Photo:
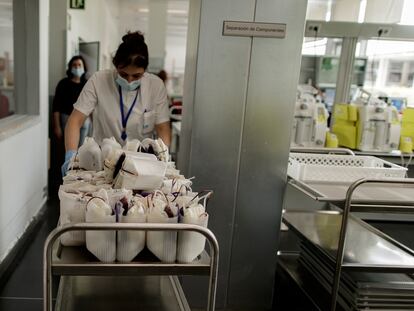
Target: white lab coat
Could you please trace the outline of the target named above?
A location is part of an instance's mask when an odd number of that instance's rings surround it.
[[[73,107],[87,116],[92,114],[93,128],[93,137],[100,145],[104,138],[113,137],[121,144],[125,142],[121,139],[122,127],[122,123],[118,85],[115,81],[117,74],[116,70],[104,70],[94,73],[84,87],[77,101]],[[141,86],[138,94],[137,101],[127,122],[126,131],[128,139],[137,139],[141,140],[147,137],[151,137],[155,125],[169,121],[169,109],[166,89],[161,79],[152,74],[145,73],[141,80]],[[137,91],[122,91],[124,107],[124,115],[126,115],[136,95]],[[143,129],[144,112],[146,115],[146,122],[149,128]]]

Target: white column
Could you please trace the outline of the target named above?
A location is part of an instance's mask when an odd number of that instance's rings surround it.
[[[54,95],[57,83],[65,76],[66,64],[66,51],[67,39],[67,5],[68,1],[64,0],[52,0],[50,3],[50,17],[49,40],[49,95]]]
[[[405,60],[403,64],[402,69],[400,85],[403,86],[408,86],[408,80],[410,72],[410,61],[406,60]]]
[[[150,71],[157,72],[163,68],[165,59],[166,51],[166,44],[167,22],[167,14],[168,4],[167,0],[151,0],[148,2],[149,6],[149,13],[148,34],[146,40],[149,48],[150,62],[148,70]]]
[[[307,0],[288,1],[284,0],[190,0],[190,11],[201,14],[197,21],[190,18],[185,79],[184,110],[179,153],[179,169],[188,176],[196,176],[194,189],[214,189],[214,199],[209,207],[210,217],[209,226],[216,235],[220,244],[220,260],[217,308],[226,308],[238,310],[270,310],[274,285],[275,257],[278,247],[279,228],[281,222],[282,200],[286,182],[286,175],[297,85],[299,80],[301,53]],[[284,39],[271,38],[222,36],[223,22],[227,21],[285,23],[287,31]],[[202,293],[203,287],[197,287],[187,278],[184,283],[189,291],[188,297]]]
[[[389,59],[384,58],[380,60],[377,74],[377,78],[375,82],[375,87],[378,88],[384,88],[387,80],[389,63]]]

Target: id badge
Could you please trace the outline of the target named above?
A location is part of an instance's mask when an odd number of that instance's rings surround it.
[[[155,114],[154,111],[147,111],[143,114],[142,133],[145,134],[152,133],[154,129],[155,118]]]

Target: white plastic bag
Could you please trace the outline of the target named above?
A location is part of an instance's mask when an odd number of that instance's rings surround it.
[[[117,232],[117,260],[121,262],[129,262],[139,254],[143,249],[145,245],[146,238],[145,231],[132,231],[121,230]],[[146,223],[146,216],[145,207],[142,203],[138,201],[133,204],[127,211],[123,210],[121,215],[119,217],[119,222],[124,223]]]
[[[91,171],[101,171],[103,168],[102,154],[99,146],[92,137],[86,137],[83,145],[78,149],[79,164],[80,168]]]
[[[72,223],[80,223],[85,222],[85,213],[86,203],[90,197],[85,197],[81,192],[73,193],[66,192],[60,187],[58,194],[60,201],[60,217],[59,221],[60,225]],[[85,231],[70,231],[61,235],[60,240],[63,246],[79,246],[85,244]]]
[[[166,177],[169,179],[174,179],[176,178],[183,179],[181,178],[185,179],[185,177],[179,173],[181,172],[176,168],[175,164],[176,163],[171,161],[167,163]]]
[[[79,181],[90,182],[92,181],[94,175],[94,171],[74,170],[69,170],[67,173],[67,175],[63,177],[63,184],[68,184]]]
[[[192,205],[201,202],[205,209],[208,200],[212,194],[213,192],[209,190],[205,190],[207,191],[195,192],[188,192],[184,193],[180,192],[176,193],[175,196],[174,200],[172,202],[176,204],[181,211],[182,208],[186,208]]]
[[[124,152],[122,149],[112,149],[112,150],[109,155],[104,161],[104,175],[106,182],[112,183],[114,176],[115,168],[117,164]]]
[[[169,151],[168,148],[162,140],[163,139],[159,138],[155,140],[149,138],[145,138],[141,143],[142,147],[149,153],[153,152],[155,154],[159,161],[165,162],[168,163],[170,159]]]
[[[181,263],[190,263],[200,255],[203,251],[205,247],[206,238],[201,234],[197,232],[185,231],[181,231],[178,233],[177,256],[177,261]],[[180,223],[196,225],[207,228],[209,215],[205,212],[205,208],[200,204],[194,204],[190,206],[181,210],[179,220]]]
[[[160,161],[149,159],[147,155],[133,155],[127,154],[120,170],[114,181],[114,188],[117,189],[122,188],[136,190],[151,190],[160,188],[165,175],[166,168],[166,164]]]
[[[175,262],[176,258],[177,244],[177,231],[147,231],[147,247],[155,256],[163,262],[170,263]],[[178,223],[178,210],[174,205],[168,202],[167,198],[162,199],[155,194],[150,201],[150,207],[148,211],[147,220],[148,223]]]
[[[131,190],[123,189],[111,189],[107,191],[108,198],[108,202],[111,208],[113,209],[115,208],[115,204],[122,199],[123,199],[127,202],[130,202],[133,194]]]
[[[105,174],[105,172],[103,171],[97,171],[99,172],[94,172],[93,175],[91,182],[93,184],[97,186],[104,187],[105,189],[109,189],[112,185],[106,181]]]
[[[127,140],[125,144],[122,149],[126,151],[137,152],[138,152],[141,146],[141,142],[137,139],[132,139],[134,140]]]
[[[191,190],[192,181],[189,179],[173,178],[175,179],[167,179],[163,181],[163,184],[161,190],[164,194],[177,193],[185,193]]]
[[[102,159],[105,160],[106,160],[113,150],[122,149],[121,145],[118,143],[114,137],[110,137],[112,138],[104,138],[101,145],[102,155]]]
[[[101,262],[113,262],[116,258],[116,231],[94,231],[88,230],[86,233],[86,246],[88,250],[98,258]],[[97,223],[116,223],[116,216],[108,203],[107,195],[105,189],[98,192],[97,196],[89,200],[86,207],[86,222]]]
[[[94,185],[88,182],[82,181],[78,181],[70,183],[61,185],[60,189],[66,192],[74,193],[79,192],[85,194],[91,194],[97,192],[101,189],[105,189],[106,190],[111,188],[111,185],[108,184]]]

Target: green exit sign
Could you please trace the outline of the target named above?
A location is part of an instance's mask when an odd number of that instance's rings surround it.
[[[70,8],[73,9],[85,9],[85,1],[87,0],[69,0],[70,2]]]

